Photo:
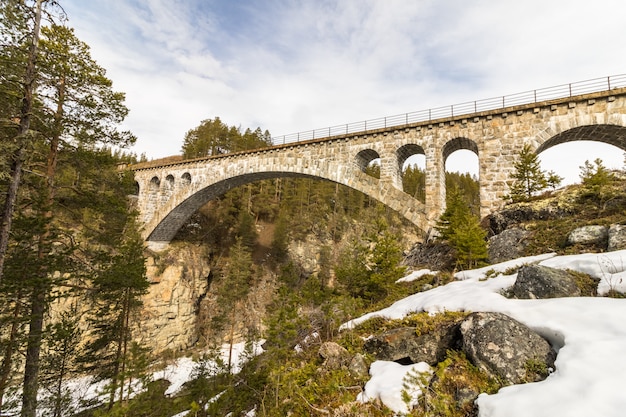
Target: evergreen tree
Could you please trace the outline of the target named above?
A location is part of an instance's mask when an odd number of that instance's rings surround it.
[[[141,297],[146,293],[149,284],[146,278],[145,259],[143,255],[143,240],[140,235],[136,224],[132,218],[117,251],[113,256],[103,254],[103,268],[94,280],[93,305],[89,319],[92,329],[86,355],[81,360],[86,364],[85,369],[91,372],[100,380],[110,379],[108,389],[109,397],[109,408],[113,407],[116,397],[123,401],[127,382],[127,370],[132,366],[131,357],[133,319],[142,304]]]
[[[598,158],[591,164],[587,159],[582,167],[580,167],[581,171],[580,176],[583,189],[583,197],[590,198],[598,201],[602,204],[614,197],[614,190],[609,186],[611,182],[615,180],[615,175],[606,168],[600,158]]]
[[[49,336],[45,341],[42,369],[42,380],[46,393],[44,402],[52,417],[61,417],[72,414],[76,411],[73,405],[72,392],[67,385],[71,373],[76,371],[76,361],[80,352],[79,348],[83,334],[79,326],[80,317],[75,309],[61,312],[58,321],[48,326],[47,332]]]
[[[410,165],[404,170],[403,175],[403,191],[412,196],[416,199],[422,202],[425,202],[425,172],[418,167],[413,165]]]
[[[551,187],[554,191],[561,184],[564,178],[560,176],[553,171],[549,171],[547,174],[546,183],[547,181],[547,186]]]
[[[512,175],[513,182],[510,187],[510,194],[506,197],[511,199],[513,202],[526,201],[532,198],[536,193],[545,189],[548,185],[545,172],[541,170],[538,156],[533,151],[530,145],[526,144],[521,150],[518,155],[518,159],[514,165],[515,171]]]
[[[203,120],[200,125],[188,131],[185,136],[183,141],[182,152],[184,158],[197,158],[252,149],[263,148],[271,145],[271,139],[268,131],[262,133],[260,127],[253,131],[247,129],[242,133],[240,128],[223,123],[218,116],[213,119]]]
[[[234,246],[230,248],[229,260],[224,277],[228,284],[221,287],[225,290],[219,294],[221,308],[228,314],[229,330],[229,355],[227,364],[229,371],[232,366],[232,351],[234,343],[234,334],[237,323],[237,319],[241,318],[241,314],[245,305],[245,301],[251,285],[252,272],[252,257],[248,247],[244,243],[242,239],[238,238]]]
[[[462,267],[467,268],[476,266],[487,259],[486,231],[480,227],[480,223],[478,218],[472,214],[461,193],[456,187],[448,191],[446,209],[438,221],[437,229],[442,239],[446,240],[456,251],[457,255],[457,264]]]

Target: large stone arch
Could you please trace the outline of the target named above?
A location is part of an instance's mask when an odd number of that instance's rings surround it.
[[[169,202],[154,213],[153,217],[145,226],[143,233],[148,242],[169,242],[190,217],[194,213],[207,202],[218,197],[233,188],[255,181],[267,179],[296,177],[294,178],[311,178],[335,182],[349,187],[364,193],[388,206],[423,230],[426,230],[427,225],[424,221],[424,209],[423,204],[400,191],[392,188],[380,188],[378,180],[360,171],[355,172],[351,178],[345,180],[312,174],[303,172],[271,171],[253,172],[214,181],[209,180],[202,183],[190,184],[189,188],[179,190],[177,194],[173,195]]]
[[[536,153],[538,154],[554,146],[569,142],[584,140],[601,142],[613,145],[625,151],[626,151],[626,127],[622,126],[603,124],[597,125],[586,125],[574,127],[563,131],[550,137],[538,146]]]

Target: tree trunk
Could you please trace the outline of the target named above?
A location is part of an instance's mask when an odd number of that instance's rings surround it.
[[[13,160],[10,179],[0,225],[0,283],[2,279],[10,232],[12,225],[12,219],[16,203],[18,190],[21,182],[22,167],[26,153],[27,137],[30,127],[31,116],[33,104],[33,95],[35,87],[36,75],[36,61],[38,49],[42,9],[42,0],[37,0],[35,18],[31,43],[29,48],[28,59],[24,80],[24,88],[20,118],[19,128],[16,140],[18,144],[18,148],[13,156]]]
[[[22,417],[35,417],[37,405],[37,389],[38,391],[40,357],[43,334],[44,314],[47,308],[47,298],[50,285],[47,268],[43,266],[45,254],[44,249],[50,237],[51,222],[53,215],[53,205],[55,196],[54,181],[58,156],[60,138],[62,130],[63,107],[65,95],[65,81],[62,77],[57,88],[58,97],[57,110],[55,114],[55,129],[50,141],[50,146],[47,159],[46,174],[46,201],[43,216],[46,221],[45,229],[39,240],[39,249],[38,258],[42,260],[41,279],[46,285],[38,284],[33,288],[32,296],[31,319],[29,331],[24,378],[24,385],[22,411]]]
[[[3,408],[3,398],[8,385],[13,363],[13,355],[17,349],[17,340],[19,325],[19,317],[21,313],[21,306],[19,294],[16,297],[16,301],[13,313],[13,318],[8,342],[5,349],[2,364],[0,368],[0,416]]]
[[[37,399],[39,368],[44,315],[46,307],[46,298],[48,287],[45,285],[33,287],[31,311],[31,318],[29,331],[24,374],[23,393],[21,417],[36,417]]]

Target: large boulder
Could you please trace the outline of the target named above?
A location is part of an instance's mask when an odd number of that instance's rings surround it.
[[[613,251],[626,249],[626,225],[614,224],[609,227],[608,234],[608,242],[607,251]]]
[[[573,230],[568,234],[566,243],[569,245],[583,244],[584,245],[606,245],[608,238],[608,229],[606,226],[596,225],[581,226]]]
[[[447,349],[452,349],[458,346],[460,336],[458,328],[458,324],[452,324],[447,326],[443,326],[428,333],[418,336],[414,327],[403,327],[390,330],[375,336],[367,340],[364,346],[364,350],[372,355],[379,360],[395,361],[405,364],[410,364],[424,362],[433,365],[445,359]]]
[[[498,263],[524,256],[524,251],[527,245],[527,239],[530,233],[528,231],[518,228],[510,228],[497,235],[493,236],[489,239],[488,250],[489,262],[492,264]]]
[[[539,220],[545,220],[563,218],[569,214],[566,203],[562,201],[538,201],[536,202],[531,202],[511,204],[504,209],[490,214],[481,221],[481,225],[487,230],[489,236],[500,234],[505,230],[519,224],[530,221]]]
[[[545,378],[548,372],[554,365],[556,354],[548,342],[536,333],[521,323],[501,313],[489,313],[477,312],[469,315],[460,325],[460,330],[462,337],[462,348],[469,360],[476,366],[488,374],[500,379],[507,384],[514,384],[537,381]]]
[[[422,268],[426,268],[435,271],[450,269],[454,267],[456,260],[454,250],[448,245],[442,242],[434,241],[435,242],[419,243],[414,245],[404,259],[404,264],[408,266],[414,267],[418,266]]]
[[[580,288],[577,286],[575,278],[569,272],[540,265],[528,265],[521,268],[518,272],[516,281],[510,291],[515,298],[524,299],[538,299],[581,296]]]

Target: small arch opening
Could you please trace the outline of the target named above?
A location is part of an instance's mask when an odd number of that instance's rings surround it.
[[[181,184],[184,186],[186,186],[190,184],[191,182],[191,175],[187,172],[186,172],[182,174],[181,179]]]
[[[173,189],[175,180],[173,175],[170,174],[166,176],[165,181],[165,186],[169,189]]]
[[[473,213],[480,217],[479,163],[478,147],[474,141],[461,137],[448,142],[444,147],[443,152],[445,172],[445,181],[446,195],[450,195],[449,191],[455,188],[459,190]]]
[[[380,162],[381,160],[379,154],[375,151],[371,149],[367,149],[359,152],[356,157],[356,162],[359,169],[363,172],[375,178],[380,178]]]
[[[414,144],[409,144],[402,147],[397,150],[397,156],[402,179],[403,191],[412,196],[416,199],[424,203],[425,201],[425,171],[426,167],[425,152],[421,146]]]
[[[150,181],[149,187],[150,191],[158,191],[158,190],[160,187],[160,179],[156,176],[154,176]]]

